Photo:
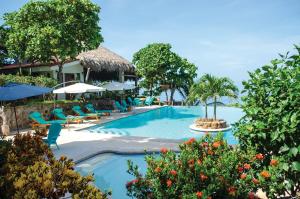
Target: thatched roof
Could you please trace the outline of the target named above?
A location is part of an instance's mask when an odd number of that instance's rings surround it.
[[[91,68],[94,71],[100,71],[104,70],[109,71],[120,71],[118,70],[125,71],[133,71],[134,67],[129,61],[117,54],[104,47],[101,46],[97,48],[97,49],[85,52],[82,53],[77,56],[77,58],[83,66],[87,68]]]

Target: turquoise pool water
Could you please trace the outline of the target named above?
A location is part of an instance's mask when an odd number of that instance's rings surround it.
[[[146,164],[144,160],[144,155],[120,155],[108,154],[104,154],[95,157],[77,165],[75,169],[81,173],[81,174],[85,175],[94,173],[95,180],[95,185],[102,190],[112,190],[112,199],[130,199],[126,194],[127,191],[125,186],[127,182],[133,179],[133,177],[127,173],[127,160],[131,160],[140,167],[140,172],[145,173],[146,171]]]
[[[191,107],[164,107],[144,113],[117,120],[107,123],[103,125],[97,125],[92,127],[87,130],[93,132],[109,134],[121,135],[126,136],[132,136],[151,137],[156,138],[179,139],[185,139],[193,137],[197,138],[204,135],[200,133],[195,133],[189,130],[189,125],[192,124],[195,119],[203,116],[203,107],[197,106]],[[217,107],[217,114],[218,118],[224,118],[229,123],[233,123],[237,121],[241,118],[243,114],[241,109],[229,107]],[[234,137],[231,130],[230,130],[223,133],[229,144],[236,144],[237,142]],[[213,107],[209,107],[209,115],[212,116]]]

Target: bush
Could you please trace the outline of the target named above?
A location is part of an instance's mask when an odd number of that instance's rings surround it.
[[[90,183],[94,182],[92,176],[82,177],[78,172],[74,171],[74,163],[65,157],[56,160],[52,152],[46,144],[45,145],[40,136],[27,134],[23,135],[17,134],[12,142],[1,141],[0,146],[0,167],[0,198],[59,198],[66,196],[66,194],[70,194],[74,198],[97,198],[102,199],[106,198],[106,194],[102,193]]]
[[[54,87],[56,84],[57,86],[57,81],[55,79],[46,77],[44,76],[39,76],[35,77],[31,76],[11,75],[12,74],[7,75],[1,74],[0,77],[0,86],[2,86],[6,84],[11,82],[18,83],[29,84],[37,86],[46,87]]]
[[[128,173],[134,176],[135,179],[127,183],[127,194],[132,197],[139,198],[180,198],[184,199],[203,198],[248,198],[246,197],[255,198],[253,192],[256,192],[259,187],[268,185],[277,179],[275,175],[279,168],[280,160],[273,160],[274,164],[259,171],[263,158],[260,154],[255,154],[253,150],[246,152],[241,151],[238,147],[233,148],[226,143],[222,138],[222,134],[220,134],[214,139],[210,136],[206,136],[198,141],[193,138],[186,142],[180,145],[180,153],[178,154],[163,148],[158,158],[152,155],[145,156],[148,168],[144,176],[138,171],[138,167],[133,165],[131,161],[128,162],[129,166]]]
[[[245,115],[236,126],[237,130],[235,134],[239,139],[240,144],[245,150],[249,147],[255,147],[258,153],[262,153],[265,157],[263,162],[263,166],[269,165],[272,156],[281,156],[283,163],[278,174],[277,182],[264,188],[270,198],[279,197],[295,197],[300,191],[300,110],[300,48],[296,46],[298,53],[289,57],[281,55],[281,59],[272,60],[270,65],[267,65],[249,74],[251,79],[244,83],[243,81],[245,97],[242,98],[243,103],[242,107]]]

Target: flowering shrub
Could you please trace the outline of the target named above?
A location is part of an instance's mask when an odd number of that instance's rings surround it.
[[[273,159],[270,166],[260,170],[262,161],[264,157],[260,154],[255,154],[251,149],[246,153],[242,151],[237,147],[230,147],[222,137],[220,133],[215,139],[208,135],[199,140],[191,139],[180,145],[180,153],[178,154],[165,148],[161,149],[159,157],[152,155],[145,156],[148,167],[145,176],[138,172],[138,167],[129,162],[129,167],[128,172],[136,178],[126,184],[128,195],[137,198],[184,198],[188,199],[205,198],[253,198],[255,197],[253,193],[259,188],[269,184],[276,179],[276,173],[278,168],[279,160]]]
[[[278,171],[276,181],[263,189],[267,193],[270,198],[279,197],[290,197],[299,197],[300,187],[300,110],[300,47],[296,46],[297,53],[291,56],[283,56],[279,59],[272,60],[270,65],[267,65],[250,73],[250,78],[247,82],[243,82],[246,94],[243,98],[242,107],[245,115],[236,126],[236,130],[235,134],[239,139],[240,146],[244,149],[254,146],[257,152],[263,154],[262,168],[269,167],[270,163],[274,165],[276,161],[271,159],[276,156],[282,158],[282,162]]]
[[[11,82],[18,83],[36,85],[34,86],[49,87],[55,87],[53,86],[57,85],[57,81],[55,79],[46,77],[44,76],[39,76],[35,77],[33,76],[27,76],[15,75],[7,74],[9,75],[0,74],[0,86],[4,85]]]
[[[40,136],[32,136],[29,134],[23,135],[17,134],[12,142],[0,141],[0,198],[59,198],[64,197],[68,193],[74,198],[95,198],[102,199],[106,198],[106,194],[102,193],[90,183],[94,181],[92,176],[82,177],[78,172],[74,171],[74,162],[73,162],[65,157],[56,160],[52,152],[46,144],[44,144]]]

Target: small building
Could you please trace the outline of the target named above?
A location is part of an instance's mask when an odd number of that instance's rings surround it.
[[[129,61],[106,48],[101,46],[96,49],[82,53],[77,56],[75,60],[71,60],[64,64],[62,72],[63,74],[63,82],[76,81],[86,82],[91,81],[105,81],[114,80],[118,81],[123,82],[128,79],[134,79],[134,67]],[[7,74],[20,74],[36,76],[41,75],[57,79],[58,67],[57,63],[37,63],[33,64],[17,64],[7,65],[0,68],[0,73]]]

